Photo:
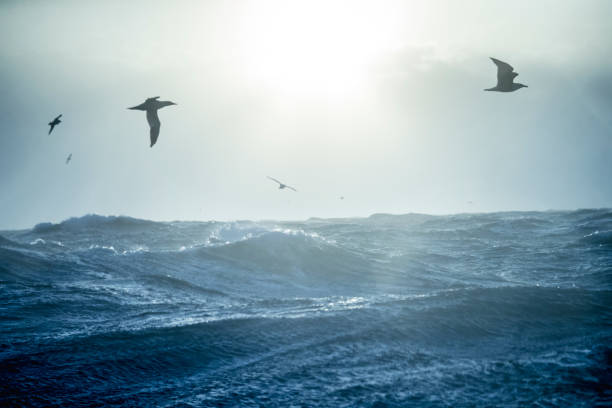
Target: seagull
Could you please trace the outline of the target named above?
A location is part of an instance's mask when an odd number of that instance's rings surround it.
[[[71,160],[72,156],[71,152],[67,158],[66,157],[66,162],[64,163],[68,164]]]
[[[171,105],[176,105],[176,103],[169,101],[158,101],[159,97],[158,95],[157,97],[147,98],[144,103],[140,104],[140,105],[128,108],[128,109],[146,111],[146,115],[148,123],[150,127],[150,147],[154,146],[159,136],[160,128],[161,124],[157,112],[161,108]]]
[[[266,176],[270,179],[274,181],[279,184],[279,189],[283,189],[287,188],[292,190],[296,192],[298,191],[296,189],[281,182],[280,181],[268,176]]]
[[[47,124],[50,126],[49,133],[47,134],[51,134],[51,133],[56,125],[57,126],[60,122],[61,123],[60,117],[62,117],[62,114],[60,114],[52,121]]]
[[[514,83],[514,78],[518,76],[518,73],[514,72],[514,68],[510,65],[497,59],[491,57],[491,60],[496,64],[497,68],[497,77],[498,81],[496,86],[492,88],[484,89],[485,91],[512,92],[524,87],[528,86],[523,84],[518,83]]]

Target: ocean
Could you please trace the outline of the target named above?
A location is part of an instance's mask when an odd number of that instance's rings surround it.
[[[56,223],[42,223],[28,230],[0,231],[0,406],[277,407],[612,407],[612,209],[594,210],[468,214],[441,216],[376,214],[366,218],[310,219],[306,221],[158,222],[132,218],[89,215]]]

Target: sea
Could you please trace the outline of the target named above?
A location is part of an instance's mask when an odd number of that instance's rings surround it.
[[[17,231],[0,231],[0,407],[612,407],[612,209],[588,209],[574,211],[508,212],[435,216],[420,214],[375,214],[366,218],[310,219],[304,221],[158,222],[121,216],[88,215]]]

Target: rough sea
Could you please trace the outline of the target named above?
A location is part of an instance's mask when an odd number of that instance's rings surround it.
[[[211,407],[612,407],[612,210],[603,209],[566,212],[513,212],[441,216],[377,214],[366,218],[308,220],[301,222],[156,222],[125,217],[83,216],[56,224],[42,223],[29,230],[0,232],[0,406],[76,407],[80,406]]]

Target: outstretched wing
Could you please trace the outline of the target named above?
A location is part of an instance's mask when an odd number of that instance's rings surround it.
[[[491,57],[491,59],[497,67],[498,71],[497,70],[498,87],[506,87],[513,83],[514,78],[519,74],[514,72],[514,68],[507,63]]]
[[[49,123],[50,128],[48,134],[50,135],[55,126],[55,124]]]
[[[61,114],[57,116],[54,120],[55,121],[59,120],[62,116],[64,114]]]
[[[294,191],[296,192],[298,191],[294,188],[290,186],[286,185],[285,186],[285,187]]]
[[[160,128],[161,124],[158,117],[156,110],[147,110],[146,116],[148,123],[150,127],[150,147],[154,146],[159,136]]]
[[[266,177],[274,181],[280,185],[283,185],[283,183],[276,179],[269,176]]]

